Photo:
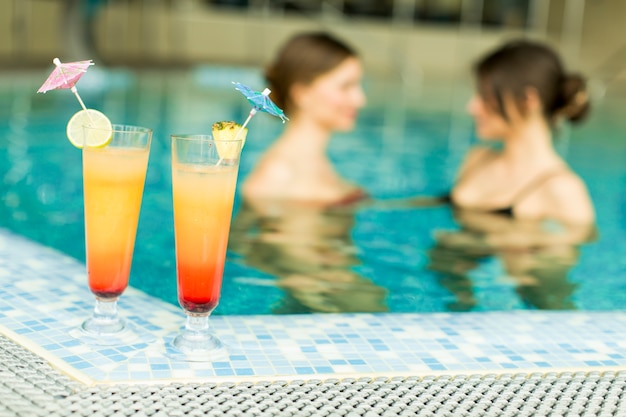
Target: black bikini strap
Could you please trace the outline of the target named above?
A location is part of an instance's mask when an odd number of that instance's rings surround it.
[[[514,197],[511,202],[510,206],[514,207],[521,201],[539,187],[555,176],[562,174],[566,172],[566,170],[563,166],[559,166],[559,167],[555,169],[551,169],[538,175],[532,179],[524,186],[520,190]]]

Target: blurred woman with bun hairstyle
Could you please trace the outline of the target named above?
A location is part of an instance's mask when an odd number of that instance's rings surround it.
[[[583,76],[565,70],[557,54],[545,44],[522,40],[508,43],[489,53],[477,62],[474,68],[476,90],[467,107],[475,122],[476,134],[483,142],[470,149],[458,172],[455,184],[444,200],[451,203],[457,227],[450,230],[436,230],[433,236],[436,244],[428,251],[428,269],[436,273],[442,285],[456,296],[449,308],[453,310],[470,310],[476,308],[480,300],[475,294],[473,277],[479,275],[476,271],[494,259],[502,266],[501,279],[515,283],[520,303],[540,309],[574,309],[576,285],[568,276],[581,255],[578,247],[597,238],[593,205],[585,184],[554,148],[552,133],[562,122],[581,122],[589,112],[590,105]]]
[[[501,147],[477,145],[470,150],[460,168],[456,181],[448,198],[455,208],[486,212],[522,220],[539,220],[552,219],[573,225],[588,225],[594,223],[594,208],[585,184],[557,152],[553,144],[552,131],[562,121],[576,123],[582,121],[589,112],[590,105],[584,77],[565,70],[559,57],[550,47],[537,42],[520,40],[508,43],[483,57],[475,66],[476,93],[468,103],[468,111],[474,119],[477,136],[485,142],[500,141]]]

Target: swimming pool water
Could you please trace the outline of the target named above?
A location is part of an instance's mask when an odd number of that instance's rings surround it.
[[[414,312],[531,309],[573,309],[594,310],[623,309],[626,304],[626,220],[622,214],[626,185],[624,122],[617,115],[624,104],[617,92],[598,102],[592,118],[578,130],[561,129],[558,147],[588,184],[596,206],[598,221],[598,239],[578,247],[562,247],[496,254],[472,248],[459,251],[444,250],[434,241],[436,231],[459,229],[452,212],[445,206],[409,208],[388,203],[419,195],[436,195],[447,191],[463,153],[474,140],[470,119],[459,111],[468,92],[463,88],[447,106],[430,106],[425,102],[397,104],[402,87],[392,81],[366,80],[370,105],[364,110],[356,131],[335,137],[328,152],[342,174],[367,188],[377,203],[352,208],[342,207],[322,212],[311,209],[278,209],[274,216],[260,216],[244,206],[237,197],[221,302],[214,314],[248,314],[357,311]],[[90,70],[78,84],[87,106],[104,111],[114,122],[143,125],[155,129],[131,276],[131,285],[176,305],[175,269],[169,155],[169,133],[206,133],[215,120],[244,120],[249,110],[246,101],[231,87],[230,80],[241,81],[262,90],[262,81],[255,69],[214,67],[190,71],[165,72],[157,71]],[[69,91],[55,91],[39,96],[35,92],[47,74],[43,71],[0,78],[0,153],[1,188],[0,225],[84,261],[81,156],[65,139],[64,126],[79,106]],[[281,129],[280,121],[260,113],[252,122],[241,164],[240,180],[246,177],[258,157]]]

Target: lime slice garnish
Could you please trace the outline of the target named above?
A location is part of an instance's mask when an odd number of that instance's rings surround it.
[[[102,113],[93,109],[88,109],[79,111],[72,116],[67,125],[67,136],[70,142],[77,148],[81,148],[85,145],[91,147],[104,147],[111,141],[112,135],[112,125],[109,119]],[[83,126],[88,126],[94,128],[87,131]]]

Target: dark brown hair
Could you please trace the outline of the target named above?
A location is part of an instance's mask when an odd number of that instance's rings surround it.
[[[357,56],[356,52],[346,44],[325,32],[307,32],[295,35],[286,42],[279,51],[275,59],[266,69],[265,77],[272,92],[271,99],[288,114],[293,107],[290,96],[291,87],[297,83],[309,84],[317,77],[335,68],[347,58]]]
[[[572,122],[582,121],[588,113],[590,106],[586,90],[586,80],[581,74],[566,73],[559,57],[550,47],[537,42],[522,40],[510,42],[484,57],[475,66],[479,92],[486,102],[491,104],[504,118],[508,120],[505,103],[505,96],[512,97],[517,107],[523,115],[525,109],[522,103],[529,87],[535,89],[541,102],[546,119],[552,124],[558,117],[563,117]]]

